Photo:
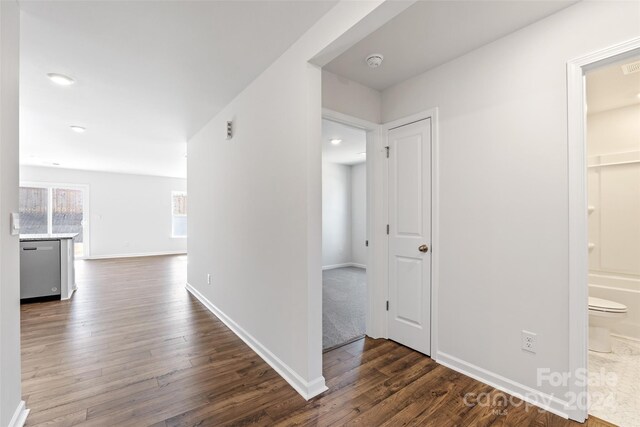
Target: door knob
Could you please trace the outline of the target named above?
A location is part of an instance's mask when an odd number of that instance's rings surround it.
[[[428,246],[424,244],[420,246],[419,246],[418,250],[421,252],[425,253],[428,252]]]

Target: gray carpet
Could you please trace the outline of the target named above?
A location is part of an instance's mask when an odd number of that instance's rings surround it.
[[[366,292],[366,269],[351,267],[345,267],[323,271],[323,348],[326,349],[347,342],[352,339],[365,334],[366,310],[367,297]]]

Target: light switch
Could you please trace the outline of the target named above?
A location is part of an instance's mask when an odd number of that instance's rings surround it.
[[[20,217],[19,213],[13,212],[10,215],[10,234],[13,235],[19,235],[20,229]]]

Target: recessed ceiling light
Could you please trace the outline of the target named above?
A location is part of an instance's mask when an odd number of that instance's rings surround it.
[[[342,141],[341,139],[332,139],[330,140],[331,144],[335,145],[339,145]]]
[[[72,85],[75,81],[74,79],[68,76],[62,74],[52,73],[48,73],[47,76],[48,76],[50,80],[59,85],[63,86],[67,86]]]
[[[78,133],[84,133],[86,130],[86,128],[79,126],[78,126],[73,125],[69,127],[75,132]]]

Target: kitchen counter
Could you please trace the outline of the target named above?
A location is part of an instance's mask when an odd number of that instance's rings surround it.
[[[67,239],[72,239],[76,237],[79,233],[70,233],[66,234],[46,234],[32,235],[34,234],[28,235],[20,235],[20,241],[49,241]]]

